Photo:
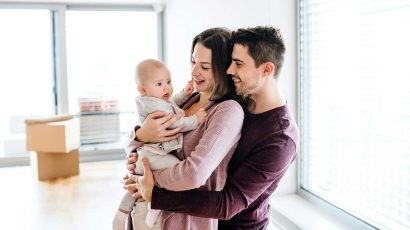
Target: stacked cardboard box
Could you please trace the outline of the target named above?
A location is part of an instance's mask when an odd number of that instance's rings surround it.
[[[71,115],[64,115],[43,119],[32,119],[26,120],[27,150],[31,152],[31,164],[34,172],[39,180],[46,180],[61,177],[65,177],[79,174],[79,148],[80,144],[79,121]]]

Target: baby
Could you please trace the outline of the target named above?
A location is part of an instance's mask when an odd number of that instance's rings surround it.
[[[193,91],[192,81],[188,82],[187,86],[179,93],[172,95],[173,89],[169,70],[162,62],[152,59],[148,59],[141,62],[137,65],[135,78],[138,92],[142,95],[137,96],[136,101],[139,118],[142,124],[148,115],[156,111],[162,111],[180,116],[181,118],[174,123],[170,128],[175,128],[184,125],[182,132],[186,132],[197,128],[199,124],[203,122],[207,114],[202,107],[194,116],[184,117],[184,111],[178,107],[188,100]],[[143,175],[142,157],[149,157],[151,170],[158,170],[171,167],[181,161],[169,152],[174,150],[178,150],[182,148],[183,138],[181,134],[177,139],[166,142],[145,144],[138,149],[138,156],[137,167],[135,170],[136,174]],[[150,229],[160,229],[162,218],[157,219],[161,214],[161,210],[151,210],[149,203],[138,202],[133,211],[139,215],[133,215],[133,226],[135,230]],[[113,224],[113,229],[124,229],[128,214],[133,208],[135,200],[130,193],[126,193],[115,216]],[[140,206],[144,204],[144,209]]]

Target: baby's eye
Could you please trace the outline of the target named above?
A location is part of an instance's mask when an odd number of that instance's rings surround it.
[[[171,84],[171,80],[168,80],[167,83],[169,86]]]
[[[157,86],[162,86],[162,83],[160,82],[158,82],[154,85]]]

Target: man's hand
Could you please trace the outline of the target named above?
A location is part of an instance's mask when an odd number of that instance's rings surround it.
[[[139,193],[138,190],[138,186],[136,182],[135,183],[135,179],[137,179],[137,176],[133,175],[126,175],[123,179],[124,189],[126,189],[130,194],[131,192],[132,196],[136,198],[138,202],[142,202],[145,201]]]
[[[137,192],[133,193],[133,196],[138,198],[140,195],[146,201],[151,202],[152,197],[152,193],[155,183],[155,182],[150,166],[148,158],[145,157],[142,159],[144,171],[144,175],[142,176],[131,175],[133,181],[137,181]]]
[[[158,111],[147,116],[147,117],[141,127],[137,130],[135,134],[138,140],[142,142],[149,143],[153,143],[164,142],[169,141],[175,139],[181,135],[181,130],[184,129],[182,125],[174,129],[168,130],[166,129],[169,127],[177,120],[180,118],[172,114],[168,114],[164,112]]]
[[[127,162],[126,161],[127,168],[130,174],[136,174],[135,170],[136,168],[136,163],[138,159],[138,154],[134,152],[133,152],[128,155]]]

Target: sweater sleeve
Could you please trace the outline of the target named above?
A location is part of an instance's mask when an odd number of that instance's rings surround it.
[[[193,130],[197,128],[198,126],[198,121],[197,116],[193,115],[192,116],[184,117],[182,117],[173,123],[169,128],[169,129],[173,129],[179,127],[180,125],[184,125],[184,127],[181,131],[181,132],[185,132]]]
[[[173,167],[162,170],[158,170],[154,172],[154,176],[159,186],[173,191],[180,191],[197,188],[203,185],[227,154],[237,143],[239,139],[244,116],[243,111],[239,104],[233,101],[224,101],[217,105],[213,113],[208,116],[205,130],[199,142],[190,156]]]
[[[289,138],[284,137],[280,138],[275,137],[269,141],[260,148],[253,151],[243,162],[232,175],[228,177],[227,183],[222,191],[206,191],[194,190],[179,192],[174,192],[156,187],[154,187],[151,207],[154,209],[159,209],[176,212],[185,213],[195,216],[220,219],[230,219],[238,213],[245,209],[272,185],[276,181],[281,178],[288,167],[295,157],[296,149],[295,143]]]

